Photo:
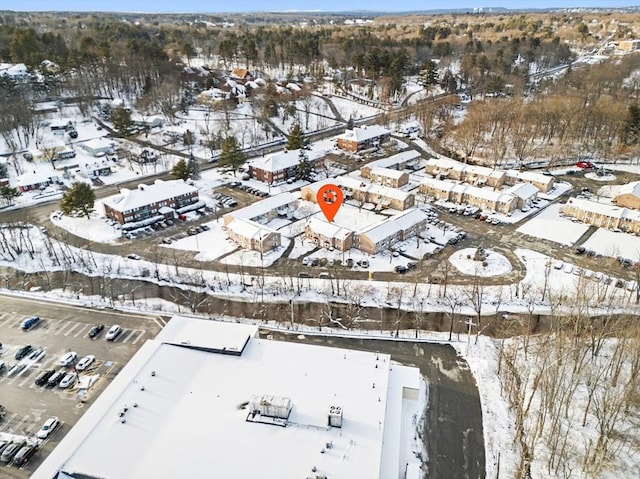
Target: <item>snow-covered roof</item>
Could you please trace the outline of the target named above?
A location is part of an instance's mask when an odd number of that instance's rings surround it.
[[[309,219],[306,225],[310,230],[327,238],[334,238],[342,241],[346,239],[349,235],[353,233],[351,229],[343,227],[333,222],[330,223],[321,218],[314,216]]]
[[[623,207],[577,198],[570,198],[567,202],[567,206],[572,206],[581,210],[614,218],[625,218],[634,221],[640,221],[640,211],[633,210]]]
[[[382,197],[396,199],[404,202],[411,194],[400,190],[382,185],[378,185],[366,182],[356,178],[348,176],[343,176],[338,178],[341,185],[347,188],[357,191],[361,191],[382,196]]]
[[[35,172],[27,172],[21,175],[16,178],[18,186],[28,186],[46,183],[50,181],[50,176],[44,173],[33,171]]]
[[[281,152],[270,154],[264,157],[258,158],[250,162],[250,165],[258,169],[273,173],[293,167],[299,164],[300,160],[300,149],[296,150],[288,150]],[[304,150],[308,160],[312,161],[321,157],[326,153],[322,150]]]
[[[545,184],[549,184],[554,182],[554,177],[532,172],[525,171],[511,170],[506,170],[507,176],[529,182],[533,182]]]
[[[83,143],[82,146],[89,149],[94,150],[106,150],[114,147],[114,142],[103,138],[93,138]]]
[[[494,202],[500,202],[507,203],[513,200],[513,195],[511,194],[490,188],[485,188],[473,186],[465,183],[455,183],[448,181],[430,178],[426,178],[422,180],[421,184],[441,191],[451,191],[457,194],[465,194],[475,198],[479,198]]]
[[[501,178],[506,173],[502,170],[498,170],[491,168],[475,165],[466,164],[447,158],[432,158],[427,161],[427,167],[431,166],[441,169],[449,169],[462,172],[466,174],[472,174],[485,177]]]
[[[24,63],[12,64],[8,64],[4,63],[0,65],[0,75],[4,75],[14,77],[22,77],[28,75],[28,69]]]
[[[227,229],[246,239],[254,239],[260,241],[274,233],[279,234],[274,230],[249,219],[243,218],[236,218],[225,226]]]
[[[436,189],[442,191],[452,191],[457,184],[447,181],[431,178],[425,178],[421,181],[421,185],[422,185]]]
[[[298,92],[302,90],[302,88],[298,85],[295,83],[294,83],[291,82],[286,84],[286,88],[290,90],[290,91],[294,91]]]
[[[285,192],[256,202],[246,207],[234,211],[226,215],[236,218],[254,219],[279,208],[289,205],[297,201],[297,196],[290,192]]]
[[[150,185],[140,185],[138,189],[130,190],[125,188],[121,189],[120,194],[104,199],[103,203],[108,206],[117,211],[124,212],[130,211],[134,209],[180,196],[193,193],[199,191],[194,187],[189,185],[182,180],[174,180],[168,181],[156,180],[154,184]]]
[[[528,199],[536,195],[540,191],[537,187],[530,183],[518,183],[502,191],[506,194],[510,194],[518,197],[522,199]]]
[[[403,163],[407,163],[420,157],[420,153],[414,150],[408,150],[403,152],[393,155],[389,157],[380,159],[369,163],[365,166],[370,168],[374,168],[378,167],[383,168],[390,168],[396,165]]]
[[[369,125],[371,126],[356,127],[351,130],[346,130],[344,134],[337,136],[340,138],[351,141],[355,141],[358,143],[364,142],[368,140],[390,134],[390,131],[383,127],[379,125]]]
[[[634,182],[628,183],[620,187],[619,187],[617,195],[629,194],[640,198],[640,181],[636,181]]]
[[[372,242],[377,243],[395,235],[401,231],[405,231],[418,224],[427,220],[427,216],[423,211],[416,208],[412,208],[393,216],[385,219],[380,222],[358,232],[359,235],[366,235]]]
[[[83,168],[88,172],[91,172],[108,168],[110,169],[114,164],[114,162],[108,159],[101,159],[103,160],[98,160],[82,164]]]
[[[403,171],[388,168],[376,167],[371,169],[371,175],[381,176],[390,178],[398,180],[404,175]]]
[[[280,477],[305,478],[320,473],[331,479],[390,477],[406,466],[399,452],[416,432],[407,430],[405,439],[399,426],[408,402],[403,397],[404,388],[421,389],[419,370],[390,363],[390,355],[257,338],[254,327],[211,321],[173,317],[157,338],[146,342],[32,475],[32,479],[50,479],[57,476],[118,478],[151,477],[158,479],[221,477]],[[281,403],[293,406],[287,419],[280,420],[287,427],[279,427],[264,416],[250,417],[249,403],[255,396],[281,398]],[[334,414],[343,415],[342,427],[328,427],[328,419],[332,406]]]

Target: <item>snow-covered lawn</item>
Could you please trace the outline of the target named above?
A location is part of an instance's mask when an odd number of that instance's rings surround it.
[[[306,240],[301,236],[299,236],[294,239],[294,245],[288,257],[292,259],[297,259],[301,257],[314,250],[317,246],[312,241]]]
[[[611,174],[602,175],[602,176],[594,172],[589,172],[591,173],[586,173],[584,176],[589,179],[602,182],[615,181],[617,177],[615,175]]]
[[[182,250],[199,252],[194,258],[201,261],[213,261],[226,254],[230,253],[238,248],[238,245],[228,238],[226,233],[223,228],[223,219],[206,223],[210,230],[180,239],[164,247]]]
[[[485,250],[486,258],[484,262],[473,260],[477,250],[476,248],[466,248],[452,254],[449,259],[452,265],[462,273],[469,275],[475,275],[481,277],[489,277],[502,275],[511,271],[512,267],[508,259],[502,255],[490,250]],[[487,263],[485,267],[483,263]]]
[[[220,260],[221,263],[231,265],[266,268],[270,266],[282,256],[288,246],[290,240],[286,237],[282,237],[282,245],[279,247],[262,254],[260,252],[252,250],[240,250],[226,256]]]
[[[575,223],[568,219],[560,216],[561,209],[564,205],[555,203],[549,206],[542,211],[539,215],[525,223],[516,230],[519,232],[531,236],[550,240],[561,244],[572,245],[588,230],[589,225],[581,223]]]
[[[621,256],[636,261],[640,261],[640,238],[631,234],[620,232],[613,232],[600,227],[587,241],[581,245],[586,248],[607,256],[614,257]]]
[[[94,242],[107,243],[114,243],[121,238],[121,231],[113,226],[109,225],[103,217],[103,208],[101,200],[95,203],[95,213],[91,214],[91,219],[84,217],[80,217],[56,216],[52,215],[51,220],[55,225],[66,230],[75,235],[89,240]]]
[[[334,105],[340,112],[343,118],[346,120],[350,118],[357,119],[370,117],[380,113],[383,110],[363,104],[343,97],[333,96],[333,94],[330,98]]]

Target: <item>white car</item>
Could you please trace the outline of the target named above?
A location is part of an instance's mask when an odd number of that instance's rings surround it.
[[[76,366],[77,371],[83,371],[89,367],[93,362],[95,360],[95,356],[93,355],[87,355],[80,360]]]
[[[38,438],[42,439],[46,439],[51,433],[59,424],[59,420],[57,416],[52,416],[46,421],[42,427],[36,434]]]
[[[114,341],[122,331],[122,328],[118,325],[113,325],[108,331],[105,337],[106,340],[110,341]]]
[[[130,259],[135,260],[139,260],[142,258],[139,255],[135,254],[132,253],[127,256]]]
[[[61,356],[58,362],[58,365],[66,367],[72,364],[77,358],[77,353],[72,351],[64,354]]]
[[[70,387],[74,385],[77,379],[77,376],[75,372],[69,372],[64,376],[59,385],[60,388],[64,389]]]

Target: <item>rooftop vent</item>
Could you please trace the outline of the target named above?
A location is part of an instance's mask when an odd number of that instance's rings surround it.
[[[330,406],[328,413],[328,425],[332,427],[342,428],[343,418],[343,409],[339,406]]]

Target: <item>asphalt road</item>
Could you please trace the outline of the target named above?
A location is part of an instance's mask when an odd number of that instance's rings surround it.
[[[0,342],[4,344],[0,350],[0,359],[8,365],[0,374],[0,402],[6,409],[6,415],[0,422],[0,431],[30,436],[36,433],[48,417],[57,416],[62,423],[23,468],[10,467],[0,464],[2,478],[26,479],[38,466],[68,432],[92,403],[146,340],[155,337],[164,323],[163,318],[150,316],[121,314],[113,311],[101,311],[55,303],[31,300],[0,295]],[[85,397],[79,390],[36,386],[33,381],[44,370],[62,368],[56,364],[60,356],[69,350],[76,351],[79,359],[88,354],[96,355],[96,360],[85,373],[100,376]],[[15,351],[26,344],[45,350],[43,358],[32,363],[20,373],[8,375],[9,367],[18,362],[14,358]],[[104,341],[105,331],[113,324],[120,324],[125,331],[113,342]],[[19,325],[25,318],[36,314],[41,317],[40,323],[31,330],[23,331]],[[106,326],[102,334],[93,341],[87,337],[88,330],[96,323],[102,323]]]
[[[275,339],[344,348],[383,352],[391,355],[392,359],[401,363],[418,367],[428,384],[429,401],[425,413],[426,420],[423,435],[427,456],[424,461],[428,479],[485,479],[485,456],[481,404],[475,379],[469,370],[466,361],[456,355],[455,351],[451,346],[438,344],[343,338],[318,336],[304,336],[266,331],[261,331],[262,336],[271,336]]]

